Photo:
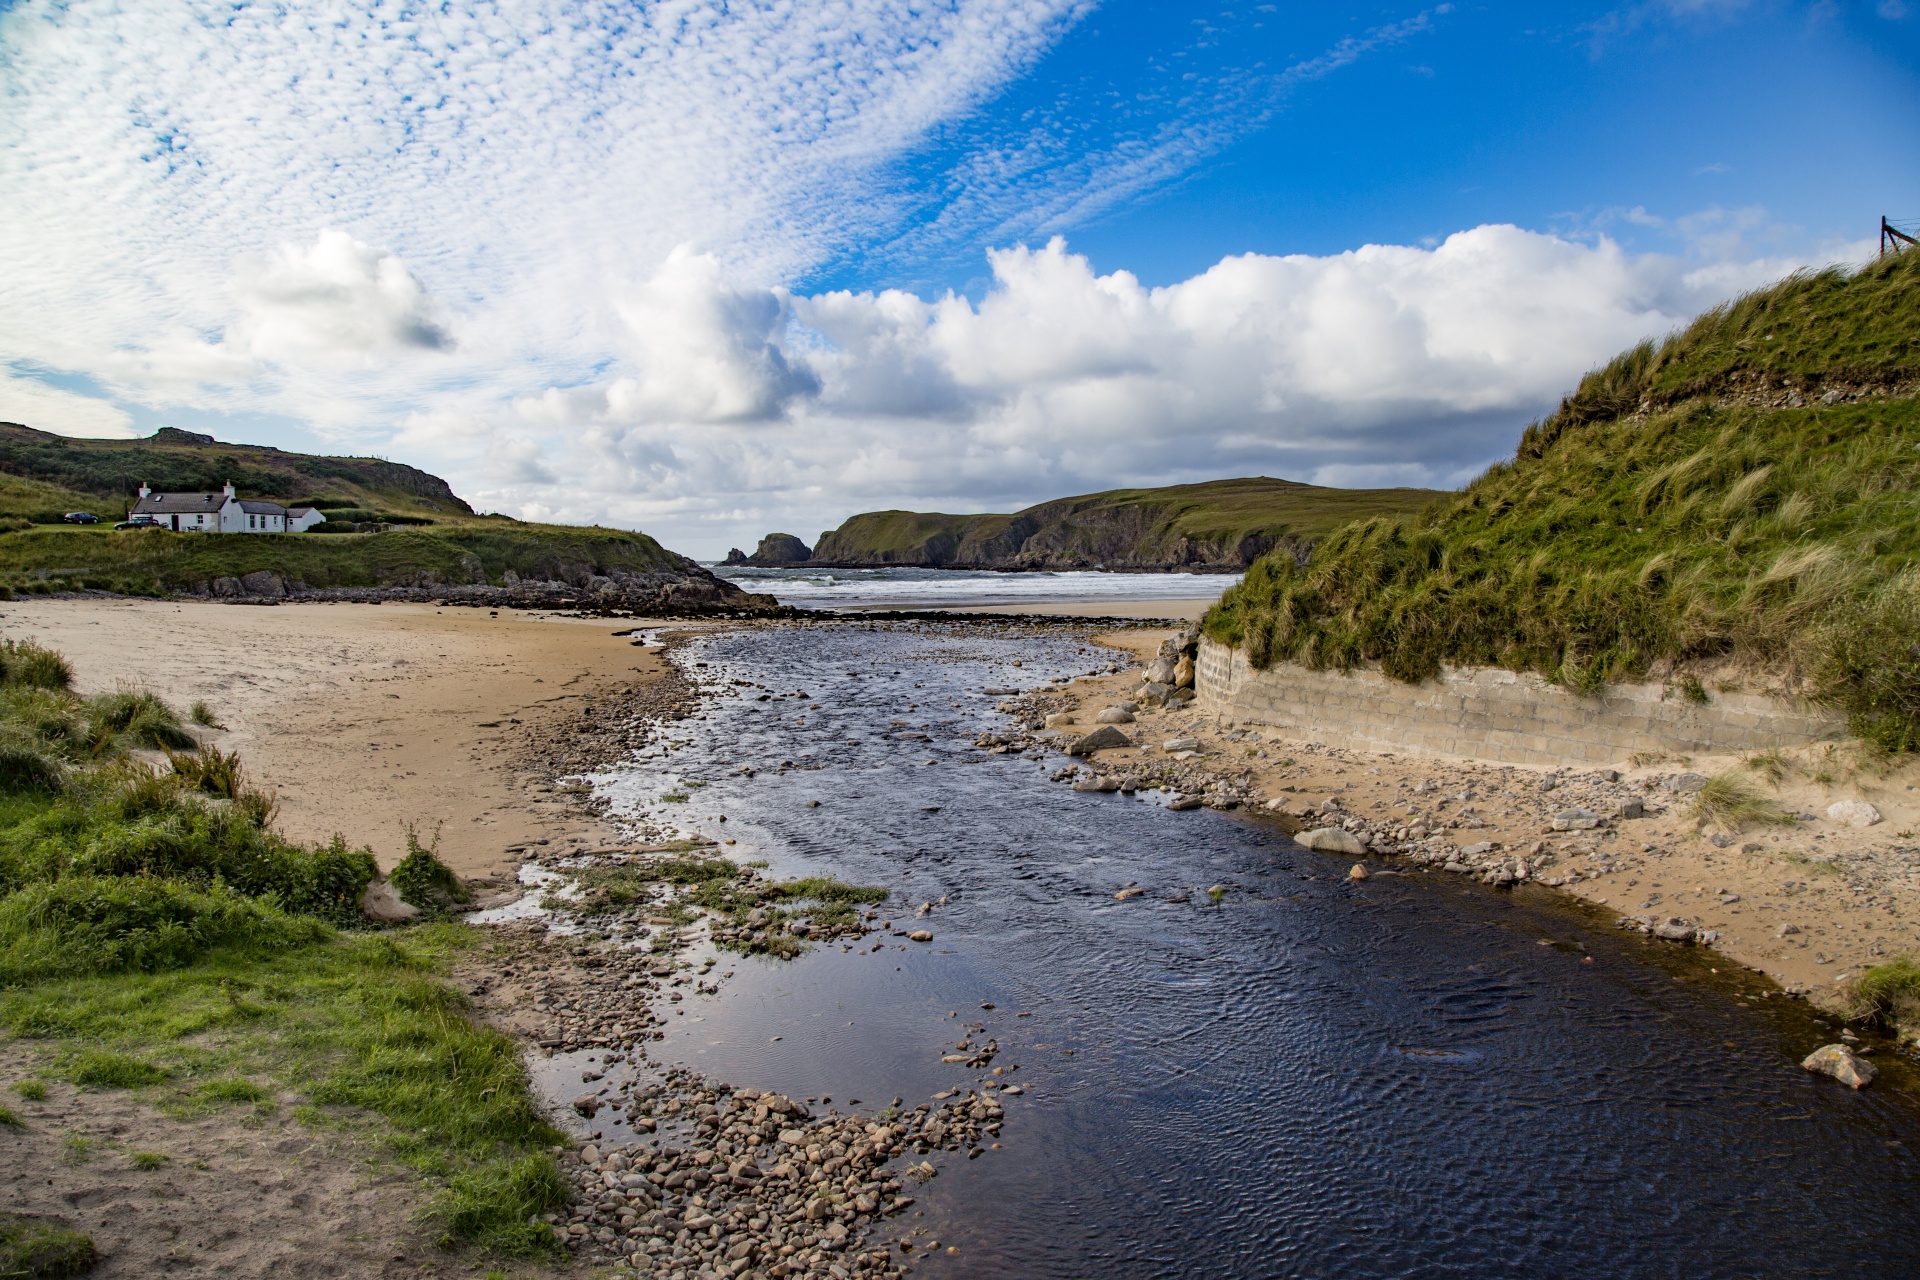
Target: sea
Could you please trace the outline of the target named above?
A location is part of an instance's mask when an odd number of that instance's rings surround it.
[[[1071,605],[1181,603],[1215,599],[1243,576],[1238,574],[1124,573],[1093,571],[1000,572],[979,570],[902,568],[840,569],[805,568],[763,569],[712,563],[704,566],[745,590],[774,596],[780,603],[802,608],[835,611],[860,611],[878,609],[938,609],[1025,606],[1041,611],[1050,606]]]

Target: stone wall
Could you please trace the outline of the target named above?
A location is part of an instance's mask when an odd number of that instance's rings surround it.
[[[1676,755],[1718,755],[1792,746],[1845,736],[1845,719],[1821,708],[1756,694],[1714,694],[1704,706],[1658,684],[1611,685],[1597,696],[1583,696],[1533,675],[1494,669],[1452,669],[1415,687],[1367,669],[1315,672],[1289,662],[1254,672],[1241,651],[1202,638],[1196,672],[1196,705],[1239,722],[1277,727],[1287,737],[1366,751],[1455,756],[1529,765],[1622,764],[1633,752],[1658,751]]]

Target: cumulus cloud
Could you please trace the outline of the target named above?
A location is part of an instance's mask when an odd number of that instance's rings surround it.
[[[900,291],[797,296],[738,290],[696,256],[679,254],[656,276],[659,311],[635,332],[672,332],[671,345],[644,347],[671,372],[655,395],[638,395],[643,378],[548,393],[523,405],[523,416],[554,429],[587,422],[591,431],[553,437],[560,473],[577,478],[571,494],[607,518],[673,523],[715,550],[699,522],[827,526],[862,506],[1007,507],[1075,491],[1265,472],[1337,485],[1455,485],[1506,451],[1525,420],[1549,409],[1588,369],[1638,340],[1671,330],[1704,307],[1801,264],[1788,261],[1702,267],[1671,256],[1629,254],[1605,237],[1583,242],[1500,224],[1460,232],[1431,248],[1374,244],[1331,256],[1237,255],[1177,284],[1150,289],[1124,270],[1102,275],[1060,240],[992,252],[993,283],[977,302],[952,294],[930,300]],[[781,430],[738,426],[780,417]],[[780,381],[801,369],[812,381]]]
[[[269,261],[244,266],[236,290],[244,312],[234,336],[255,355],[278,361],[361,359],[396,351],[449,349],[454,340],[439,307],[407,266],[394,254],[375,249],[342,230],[322,229],[311,244],[284,244]]]

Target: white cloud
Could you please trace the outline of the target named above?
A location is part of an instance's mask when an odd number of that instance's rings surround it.
[[[374,249],[341,230],[322,229],[310,245],[283,244],[271,260],[244,267],[236,290],[244,313],[232,336],[257,356],[274,361],[363,361],[374,356],[409,350],[444,350],[453,347],[453,338],[441,310],[407,266],[396,255]]]
[[[811,532],[866,506],[989,509],[1100,488],[1266,472],[1334,484],[1456,485],[1507,449],[1522,422],[1549,409],[1590,368],[1640,339],[1671,330],[1704,307],[1802,263],[1702,265],[1680,257],[1629,254],[1604,237],[1589,244],[1509,226],[1481,226],[1427,248],[1375,245],[1329,256],[1238,255],[1175,285],[1148,289],[1126,271],[1100,275],[1059,241],[991,253],[993,285],[977,303],[952,295],[931,301],[896,291],[795,296],[740,291],[690,255],[669,261],[666,315],[691,318],[675,335],[667,390],[613,410],[622,383],[549,392],[523,406],[523,419],[545,426],[565,489],[541,496],[548,505],[573,500],[601,518],[672,529],[701,553],[744,539],[758,523]],[[816,386],[770,381],[767,368],[813,371]],[[793,325],[782,335],[769,319],[789,307]],[[753,407],[753,413],[714,414],[713,403]],[[701,532],[708,517],[726,529]]]
[[[131,416],[109,401],[52,386],[35,378],[10,375],[0,370],[0,420],[30,425],[42,430],[70,436],[127,438],[134,435]]]

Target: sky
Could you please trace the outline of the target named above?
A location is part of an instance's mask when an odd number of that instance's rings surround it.
[[[769,3],[341,0],[0,0],[0,418],[74,436],[135,436],[169,425],[282,448],[383,456],[443,474],[479,511],[644,529],[675,550],[710,559],[776,529],[808,539],[864,509],[1008,510],[1065,494],[1259,474],[1340,486],[1465,484],[1611,354],[1790,271],[1870,258],[1881,215],[1920,225],[1920,0],[1642,0],[1638,3],[1140,3],[1135,0],[778,0]]]

